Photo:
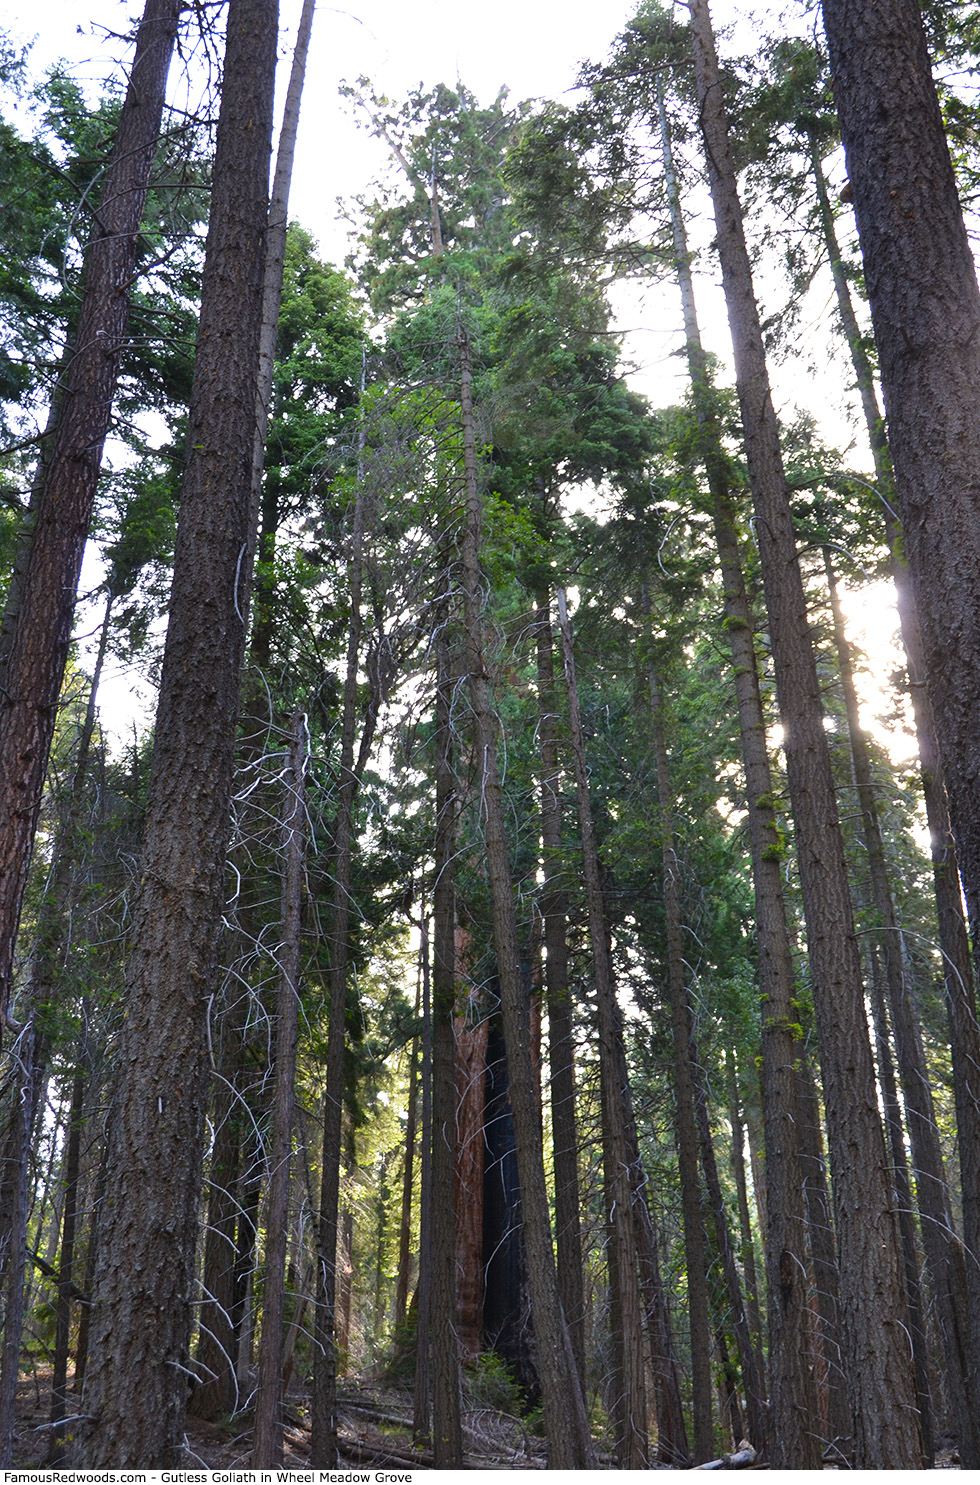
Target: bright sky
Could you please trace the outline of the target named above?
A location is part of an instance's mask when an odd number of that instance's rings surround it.
[[[347,248],[347,225],[339,219],[337,200],[363,192],[388,165],[386,147],[354,122],[349,105],[336,94],[339,82],[368,75],[377,90],[397,100],[413,87],[461,79],[486,102],[507,85],[513,98],[560,97],[573,88],[580,61],[601,58],[635,7],[635,0],[498,0],[494,6],[463,5],[457,0],[361,0],[349,9],[320,3],[315,20],[291,202],[291,213],[316,235],[325,257],[340,264]],[[0,0],[0,26],[21,43],[33,40],[32,71],[38,73],[62,57],[94,93],[129,48],[105,36],[105,31],[125,32],[143,7],[132,0]],[[678,355],[680,314],[673,290],[655,287],[647,291],[621,290],[615,303],[622,324],[632,330],[625,343],[637,387],[661,405],[683,395],[683,368]],[[827,439],[844,448],[855,437],[855,427],[838,409],[843,369],[817,354],[818,366],[803,370],[800,361],[773,366],[777,402],[787,411],[800,404],[819,413]],[[710,262],[699,286],[700,307],[708,346],[727,361],[729,350],[720,285]],[[714,0],[715,26],[734,25],[740,44],[747,49],[760,28],[749,0]],[[107,677],[103,698],[125,728],[138,705],[132,675]],[[830,307],[827,291],[812,296],[799,338],[804,345],[825,346]],[[282,0],[281,74],[287,75],[301,0]],[[760,3],[755,9],[766,30],[779,28],[778,8]],[[874,629],[890,627],[879,597],[866,611]],[[710,237],[710,224],[705,211],[692,225],[693,241]],[[84,628],[97,622],[86,615]]]

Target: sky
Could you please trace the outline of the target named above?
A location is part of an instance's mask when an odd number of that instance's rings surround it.
[[[323,256],[339,265],[348,249],[348,229],[336,204],[366,190],[389,166],[386,147],[355,119],[351,105],[337,95],[339,82],[368,76],[377,91],[397,100],[415,86],[462,80],[484,102],[507,86],[513,99],[572,97],[580,62],[601,58],[634,9],[636,0],[497,0],[493,6],[464,5],[455,0],[359,0],[348,8],[319,2],[308,66],[290,212],[317,237]],[[127,0],[0,0],[0,26],[21,43],[32,42],[31,69],[36,75],[62,58],[96,96],[102,81],[128,56],[128,46],[111,35],[125,33],[143,6]],[[620,289],[615,300],[633,383],[657,406],[682,396],[683,366],[678,354],[681,313],[671,289]],[[827,439],[843,449],[858,436],[856,423],[838,410],[842,368],[819,356],[807,371],[798,360],[772,367],[776,402],[787,416],[800,404],[817,413]],[[858,639],[880,654],[882,676],[894,666],[889,650],[894,621],[887,590],[878,585],[873,596],[849,600]],[[750,47],[762,23],[774,30],[780,25],[776,7],[742,0],[715,0],[713,11],[717,28],[732,27],[736,46]],[[706,343],[725,361],[729,350],[718,272],[708,259],[697,287]],[[117,671],[104,682],[104,706],[122,733],[151,703],[148,691],[140,699],[134,676]],[[812,296],[798,334],[802,346],[825,344],[831,309],[828,287]],[[280,78],[284,88],[301,0],[281,0]],[[691,225],[694,238],[711,236],[707,210]],[[779,295],[776,280],[759,283],[762,297]],[[91,627],[94,616],[82,616],[83,627]]]

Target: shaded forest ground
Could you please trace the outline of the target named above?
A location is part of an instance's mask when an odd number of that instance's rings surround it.
[[[379,1381],[348,1379],[337,1398],[341,1466],[431,1468],[431,1455],[412,1446],[412,1399],[409,1390]],[[465,1467],[472,1469],[547,1469],[545,1441],[530,1430],[526,1422],[495,1407],[469,1403],[463,1409]],[[187,1418],[185,1468],[202,1467],[212,1471],[250,1468],[252,1413],[248,1410],[223,1422],[213,1423]],[[18,1387],[18,1420],[12,1462],[13,1468],[45,1468],[48,1449],[51,1369],[41,1366]],[[287,1399],[283,1468],[300,1470],[309,1468],[310,1435],[307,1392],[296,1386]],[[938,1452],[935,1469],[959,1469],[959,1455],[946,1448]],[[599,1452],[600,1468],[614,1469],[612,1456]],[[69,1413],[77,1398],[69,1391]],[[749,1468],[768,1469],[760,1464]]]
[[[382,1466],[388,1464],[423,1469],[431,1466],[431,1456],[412,1445],[412,1399],[409,1391],[382,1383],[349,1379],[337,1398],[341,1465]],[[547,1464],[544,1440],[530,1432],[523,1420],[490,1406],[464,1405],[463,1426],[466,1465],[471,1468],[544,1469]],[[249,1468],[252,1437],[252,1413],[250,1409],[223,1422],[211,1423],[188,1417],[185,1436],[187,1451],[184,1468],[203,1467],[213,1471]],[[18,1387],[18,1421],[12,1460],[14,1468],[45,1468],[48,1450],[51,1368],[40,1367]],[[307,1392],[298,1386],[289,1392],[284,1433],[284,1468],[303,1469],[309,1468],[310,1435]],[[69,1414],[73,1412],[78,1399],[69,1391]]]

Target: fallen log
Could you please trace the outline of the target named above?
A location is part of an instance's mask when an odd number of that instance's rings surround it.
[[[718,1459],[693,1467],[699,1470],[712,1470],[744,1468],[754,1466],[757,1458],[757,1451],[743,1439],[737,1451],[723,1456]]]
[[[362,1440],[356,1441],[350,1440],[341,1434],[338,1440],[338,1449],[340,1454],[358,1463],[377,1463],[402,1466],[413,1469],[434,1468],[434,1457],[432,1453],[420,1451],[401,1452],[389,1446],[374,1446]]]

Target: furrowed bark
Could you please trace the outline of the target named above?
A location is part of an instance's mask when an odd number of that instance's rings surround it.
[[[0,959],[0,1015],[7,1016],[16,937],[58,704],[72,632],[76,593],[126,337],[130,288],[135,272],[142,215],[159,136],[170,64],[184,0],[147,0],[136,38],[135,55],[93,235],[85,255],[84,286],[73,353],[63,375],[51,445],[32,517],[30,552],[20,588],[15,627],[6,639],[4,684],[0,692]]]
[[[240,606],[248,585],[256,522],[251,494],[255,401],[277,36],[276,0],[230,0],[195,376],[142,864],[142,880],[130,957],[96,1288],[97,1302],[84,1410],[91,1419],[82,1457],[89,1468],[174,1465],[181,1457],[207,1070],[206,1019],[215,980],[247,609]]]
[[[980,294],[933,79],[920,12],[915,0],[883,0],[872,8],[846,0],[824,0],[823,13],[876,342],[909,571],[922,633],[925,676],[933,705],[952,822],[971,922],[980,910],[980,809],[976,800],[980,766],[980,488]]]

